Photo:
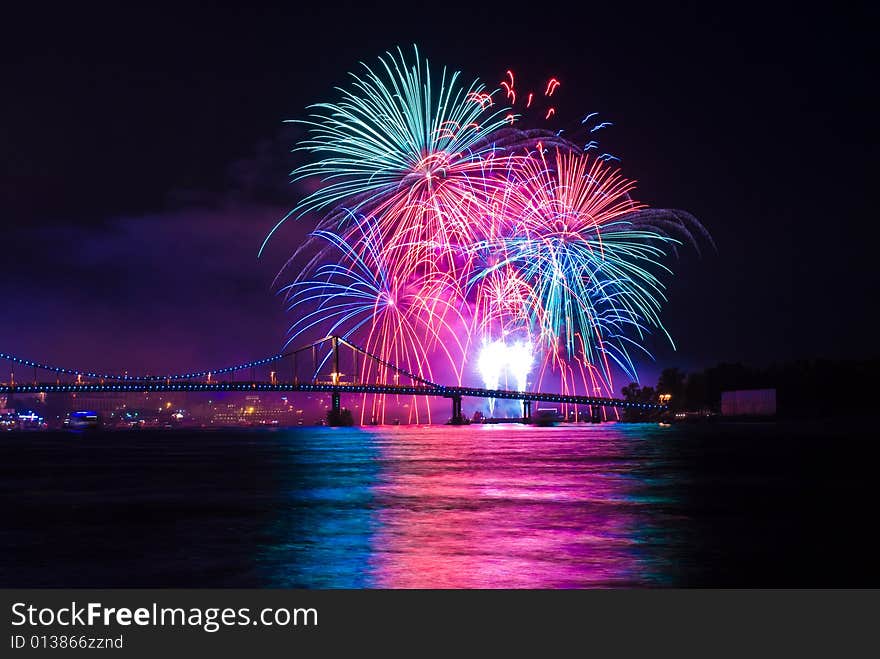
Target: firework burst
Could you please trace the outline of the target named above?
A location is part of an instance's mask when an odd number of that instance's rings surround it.
[[[401,49],[395,54],[388,53],[374,69],[364,63],[362,74],[352,74],[352,87],[338,90],[342,97],[337,102],[315,104],[310,119],[298,121],[310,130],[310,136],[297,147],[318,158],[292,172],[293,179],[317,178],[323,185],[300,202],[287,217],[313,213],[326,213],[320,226],[349,237],[358,234],[349,221],[360,213],[374,217],[386,251],[393,252],[399,268],[415,266],[433,251],[432,263],[441,268],[455,265],[436,258],[450,256],[447,246],[471,244],[480,225],[472,220],[485,212],[484,202],[501,180],[493,174],[503,156],[491,143],[490,136],[503,125],[505,108],[496,108],[491,95],[479,81],[462,82],[460,72],[433,74],[427,61],[422,61],[415,50],[415,64],[407,65]]]
[[[488,384],[497,384],[504,361],[517,388],[525,388],[533,362],[539,366],[535,385],[555,373],[564,393],[612,394],[614,368],[637,379],[633,357],[651,330],[667,334],[659,314],[665,298],[662,277],[670,272],[663,262],[678,244],[705,232],[693,217],[681,211],[651,209],[633,199],[635,184],[610,163],[620,159],[599,151],[594,133],[611,125],[589,114],[579,123],[590,139],[583,146],[545,127],[523,128],[511,106],[539,113],[543,122],[557,119],[554,95],[560,87],[559,79],[549,78],[539,91],[518,92],[512,71],[497,90],[488,90],[476,80],[465,85],[459,72],[434,74],[417,53],[411,65],[399,49],[357,75],[336,102],[316,104],[305,124],[311,133],[298,147],[316,158],[293,172],[294,179],[319,178],[322,186],[302,200],[285,218],[312,214],[321,217],[307,244],[314,252],[292,284],[284,288],[289,310],[299,315],[290,329],[290,341],[315,330],[352,339],[386,362],[386,366],[365,361],[360,378],[388,384],[396,377],[388,362],[430,381],[439,362],[460,382],[468,373],[469,358]]]

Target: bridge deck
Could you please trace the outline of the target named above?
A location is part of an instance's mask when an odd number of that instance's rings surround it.
[[[619,399],[550,393],[497,390],[451,386],[418,386],[367,384],[335,384],[326,382],[306,383],[238,382],[175,382],[132,382],[92,384],[86,383],[47,383],[0,385],[0,394],[55,393],[194,392],[302,392],[368,394],[441,397],[446,398],[474,397],[624,408],[667,409],[664,405],[630,402]]]

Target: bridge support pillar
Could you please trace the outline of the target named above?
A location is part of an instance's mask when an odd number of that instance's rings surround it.
[[[601,406],[592,405],[594,406],[590,406],[591,418],[591,423],[602,423],[602,410]]]
[[[330,426],[352,426],[354,421],[350,411],[341,409],[340,395],[339,391],[332,391],[332,407],[327,413],[327,424]]]
[[[532,419],[531,408],[531,404],[532,402],[528,400],[524,400],[522,404],[523,404],[523,423],[531,423]]]
[[[451,398],[452,402],[452,415],[450,421],[450,425],[462,425],[466,423],[462,413],[462,398],[459,396],[454,396]]]

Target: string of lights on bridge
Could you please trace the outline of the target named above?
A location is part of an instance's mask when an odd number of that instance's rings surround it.
[[[164,375],[139,375],[99,373],[56,366],[25,359],[6,353],[0,352],[0,359],[4,359],[13,363],[59,374],[88,377],[94,379],[132,381],[152,381],[185,380],[229,373],[265,365],[282,359],[285,355],[279,354],[265,358],[223,368],[189,373]]]
[[[171,381],[188,380],[226,374],[270,364],[311,347],[307,347],[281,354],[277,354],[264,358],[226,367],[187,373],[160,375],[139,375],[100,373],[77,369],[72,369],[39,362],[23,358],[7,353],[0,352],[0,358],[16,364],[54,373],[104,380],[133,381]],[[341,342],[353,349],[369,357],[384,366],[393,369],[405,377],[429,386],[435,387],[439,385],[388,362],[339,336]],[[333,337],[327,337],[318,341],[314,345],[329,341]]]
[[[0,359],[46,371],[101,380],[123,381],[115,384],[63,383],[45,383],[0,385],[0,393],[170,392],[251,391],[293,391],[334,393],[418,395],[459,399],[463,396],[543,402],[552,402],[625,408],[668,409],[667,405],[626,401],[617,399],[575,395],[475,388],[439,385],[412,374],[370,353],[340,337],[326,337],[310,345],[290,352],[219,369],[160,376],[134,376],[83,371],[45,364],[0,352]],[[312,383],[289,382],[211,382],[209,377],[266,365],[314,347],[331,340],[335,340],[422,384],[413,386],[360,383],[318,382],[313,379]],[[208,377],[208,383],[191,382],[192,379]]]
[[[177,383],[171,384],[142,382],[123,384],[47,384],[0,386],[0,393],[73,393],[148,392],[210,392],[214,391],[305,392],[370,394],[417,395],[450,398],[473,397],[549,402],[624,408],[667,409],[667,406],[650,403],[638,403],[614,399],[565,394],[544,393],[459,387],[435,386],[416,386],[356,384],[343,385],[328,383],[268,383],[256,382],[228,383]]]

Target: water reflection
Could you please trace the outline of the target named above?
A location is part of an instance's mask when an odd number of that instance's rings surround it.
[[[495,426],[456,428],[385,429],[369,433],[382,463],[374,489],[377,509],[370,564],[372,586],[394,588],[550,588],[655,585],[666,583],[670,571],[665,545],[654,540],[664,535],[662,515],[657,515],[661,488],[638,477],[658,448],[646,426],[603,425],[550,428]]]
[[[303,587],[307,588],[418,587],[571,587],[645,585],[711,580],[712,574],[675,575],[690,549],[683,539],[692,525],[683,515],[682,483],[729,509],[743,499],[738,495],[730,506],[702,481],[694,484],[681,464],[669,463],[670,440],[655,426],[605,424],[551,428],[512,426],[350,429],[306,428],[269,432],[245,430],[171,433],[99,434],[72,441],[66,433],[7,437],[0,445],[0,500],[5,514],[0,539],[9,550],[0,564],[0,585],[27,587]],[[735,531],[749,527],[715,525],[716,517],[703,514],[697,567],[719,563],[706,539],[721,535],[727,552]],[[692,444],[701,456],[706,443]],[[743,442],[723,444],[732,451]]]

